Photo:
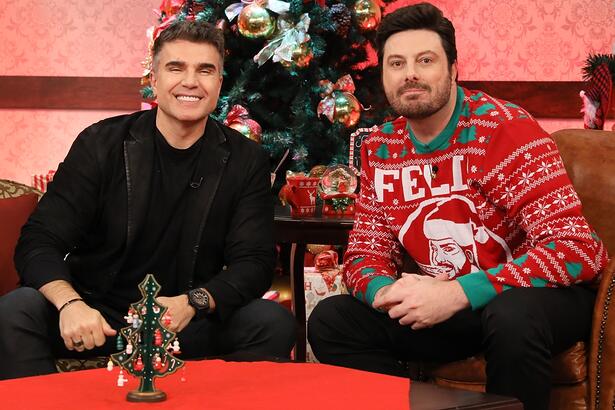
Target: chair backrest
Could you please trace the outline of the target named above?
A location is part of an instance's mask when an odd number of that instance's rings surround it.
[[[19,183],[7,180],[0,179],[0,296],[16,288],[18,284],[18,276],[13,263],[13,255],[20,232],[22,226],[36,206],[36,203],[42,193],[35,189]]]
[[[552,136],[556,143],[568,174],[581,200],[583,208],[583,214],[605,244],[610,256],[615,254],[615,132],[578,129],[568,129],[555,132]]]

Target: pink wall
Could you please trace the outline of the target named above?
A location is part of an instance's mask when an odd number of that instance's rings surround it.
[[[154,24],[156,19],[153,9],[158,7],[161,0],[100,0],[96,1],[80,0],[4,0],[0,12],[0,75],[65,76],[101,76],[116,77],[127,76],[138,77],[142,71],[140,64],[146,50],[147,44],[145,34],[146,28]]]
[[[461,80],[577,81],[581,79],[581,69],[588,52],[610,53],[615,41],[615,9],[611,0],[485,0],[473,1],[460,0],[456,1],[433,1],[443,8],[456,26]]]
[[[146,28],[156,23],[157,18],[153,11],[158,8],[161,0],[102,0],[98,1],[70,0],[4,0],[0,12],[0,75],[39,76],[80,76],[139,77],[142,71],[141,62],[147,50]],[[0,177],[30,184],[32,175],[42,173],[55,168],[65,155],[76,135],[85,127],[103,118],[124,113],[120,111],[63,110],[0,110]]]
[[[460,80],[503,80],[580,81],[583,62],[589,52],[611,53],[615,37],[615,10],[611,0],[463,0],[445,1],[433,0],[456,25],[460,67]],[[98,1],[70,0],[5,0],[0,10],[0,75],[102,76],[137,77],[141,72],[140,63],[146,51],[145,29],[157,20],[152,11],[161,0],[102,0]],[[62,159],[77,133],[92,122],[122,112],[66,110],[0,110],[0,177],[30,183],[32,174],[54,169]],[[548,132],[570,127],[579,128],[583,125],[580,119],[540,121]],[[605,126],[610,129],[612,120]]]

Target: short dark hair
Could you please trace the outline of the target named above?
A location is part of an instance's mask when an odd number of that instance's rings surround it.
[[[184,40],[197,43],[204,43],[212,45],[218,52],[220,56],[223,65],[225,50],[223,32],[210,23],[203,21],[180,20],[173,23],[161,32],[154,42],[152,49],[152,68],[156,67],[156,60],[164,44],[178,40]]]
[[[385,16],[379,26],[376,36],[376,43],[378,51],[379,64],[382,64],[385,43],[390,36],[399,32],[410,30],[421,30],[421,29],[433,31],[440,36],[442,45],[447,57],[449,68],[457,59],[457,53],[455,35],[455,29],[450,20],[445,17],[440,9],[429,3],[421,3],[403,7]]]

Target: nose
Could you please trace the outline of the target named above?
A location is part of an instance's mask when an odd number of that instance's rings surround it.
[[[445,257],[443,251],[442,253],[442,249],[438,247],[434,251],[434,261],[438,263],[445,261]]]
[[[416,68],[413,64],[407,64],[406,67],[406,71],[405,76],[407,81],[416,82],[419,80],[419,79]]]
[[[195,87],[197,85],[197,81],[196,72],[191,70],[186,70],[186,71],[182,79],[182,85],[189,88]]]

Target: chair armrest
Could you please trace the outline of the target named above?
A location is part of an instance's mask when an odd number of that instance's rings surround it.
[[[615,298],[615,257],[609,261],[607,266],[603,271],[595,302],[590,342],[589,363],[589,382],[590,396],[589,409],[597,410],[615,408],[615,306],[612,306]]]
[[[26,194],[33,193],[37,195],[39,199],[44,194],[40,190],[11,180],[0,179],[0,199],[5,198],[13,198],[21,196]]]

